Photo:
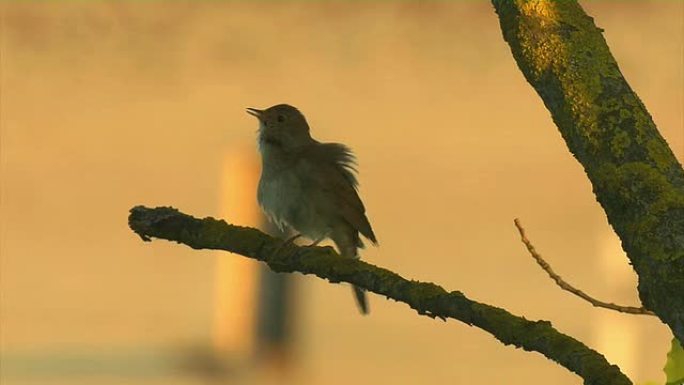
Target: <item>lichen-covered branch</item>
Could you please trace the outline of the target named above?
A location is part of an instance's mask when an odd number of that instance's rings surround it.
[[[610,365],[602,355],[576,340],[559,332],[547,321],[532,321],[513,315],[505,310],[470,300],[458,291],[448,292],[437,284],[406,279],[395,273],[359,260],[339,257],[331,247],[301,247],[291,244],[285,245],[276,253],[282,242],[255,229],[228,224],[224,221],[211,218],[198,219],[168,207],[152,208],[137,206],[130,211],[129,226],[144,240],[148,241],[153,237],[179,242],[195,249],[207,249],[224,250],[267,263],[270,268],[277,272],[297,272],[314,275],[332,282],[347,282],[408,305],[420,314],[442,319],[452,318],[487,331],[504,344],[518,347],[528,351],[536,351],[582,377],[586,385],[625,385],[632,383],[615,365]]]
[[[572,153],[583,166],[592,184],[595,195],[605,211],[639,277],[639,293],[643,304],[669,326],[680,342],[684,342],[684,171],[658,130],[644,105],[625,80],[603,37],[602,32],[576,1],[528,0],[492,0],[500,21],[503,36],[510,46],[514,57],[524,76],[541,97]]]

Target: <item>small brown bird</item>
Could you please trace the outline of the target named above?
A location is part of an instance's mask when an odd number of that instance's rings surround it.
[[[286,104],[279,104],[263,110],[248,108],[247,112],[259,119],[258,144],[262,159],[262,172],[258,188],[258,202],[266,214],[281,228],[288,226],[301,235],[313,240],[315,244],[327,238],[332,239],[342,257],[359,258],[358,249],[364,247],[360,234],[377,246],[377,241],[365,212],[364,206],[358,195],[354,154],[348,147],[337,143],[320,143],[311,137],[309,126],[303,114],[296,108]],[[352,286],[361,313],[367,314],[369,310],[365,290]]]

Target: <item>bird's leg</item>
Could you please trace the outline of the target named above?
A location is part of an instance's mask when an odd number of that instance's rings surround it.
[[[301,233],[298,233],[286,239],[283,243],[284,245],[287,244],[293,243],[295,240],[303,236],[302,235]]]
[[[281,243],[280,244],[272,254],[274,256],[275,256],[285,247],[291,244],[297,239],[301,237],[302,235],[303,234],[299,233],[288,238]]]
[[[321,237],[323,238],[320,238],[316,240],[306,247],[312,247],[316,246],[325,239],[325,237]]]

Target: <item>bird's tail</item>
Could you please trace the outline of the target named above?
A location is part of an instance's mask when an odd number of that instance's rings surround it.
[[[369,310],[367,298],[365,290],[356,286],[352,285],[353,292],[360,312],[364,315],[369,314]]]
[[[358,254],[359,235],[357,231],[354,231],[350,234],[344,234],[348,237],[332,237],[342,257],[347,257],[357,259],[361,258]],[[369,307],[365,289],[352,285],[354,296],[359,309],[363,315],[367,315],[369,312]]]

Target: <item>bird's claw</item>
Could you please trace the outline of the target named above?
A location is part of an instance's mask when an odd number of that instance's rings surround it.
[[[294,243],[294,241],[302,236],[302,234],[297,234],[293,236],[288,238],[281,243],[280,244],[275,250],[272,254],[273,257],[276,257],[282,250],[284,248]]]

